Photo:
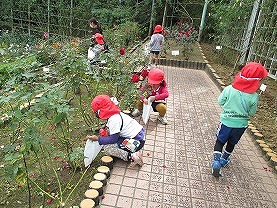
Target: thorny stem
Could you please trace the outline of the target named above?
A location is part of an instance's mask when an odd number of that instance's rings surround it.
[[[53,199],[54,199],[56,198],[44,190],[34,181],[29,178],[29,181],[33,183],[42,193],[47,195],[49,197]]]
[[[68,194],[67,198],[66,198],[64,203],[66,203],[70,197],[74,192],[75,190],[78,186],[82,180],[86,173],[90,167],[90,164],[86,169],[77,183],[70,193]]]
[[[36,151],[35,150],[35,155],[38,161],[40,171],[41,171],[42,174],[43,172],[42,166],[40,160]],[[43,185],[44,191],[46,187],[46,180],[45,182],[46,177],[45,176],[44,178],[45,174],[43,174],[43,183],[44,181]],[[43,195],[43,201],[45,201],[45,195]]]
[[[68,159],[69,162],[70,160],[70,148],[71,150],[68,139],[67,139],[63,128],[61,125],[62,134],[65,141],[66,146],[66,150]],[[68,126],[68,123],[67,124]]]
[[[80,93],[79,98],[79,103],[81,110],[80,108],[83,117],[84,119],[84,123],[85,121],[86,125],[90,127],[91,126],[89,122],[89,118],[88,120],[87,116],[84,111],[82,104],[82,97]]]
[[[23,154],[23,160],[25,168],[25,170],[27,178],[27,182],[28,196],[28,200],[29,208],[31,208],[31,193],[29,180],[28,173],[29,175],[28,170],[27,164],[24,152]]]
[[[54,172],[58,183],[60,195],[60,202],[62,205],[62,197],[63,193],[61,184],[59,178],[55,169],[53,167],[53,170]]]

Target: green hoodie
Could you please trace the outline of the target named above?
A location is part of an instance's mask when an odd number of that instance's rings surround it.
[[[243,128],[248,126],[248,120],[251,118],[249,117],[255,114],[257,110],[258,98],[258,94],[255,92],[251,94],[242,92],[234,88],[230,85],[226,87],[225,87],[218,99],[218,104],[222,106],[222,112],[220,116],[220,122],[224,124],[226,126],[232,128]],[[243,100],[244,100],[245,106],[244,108]]]

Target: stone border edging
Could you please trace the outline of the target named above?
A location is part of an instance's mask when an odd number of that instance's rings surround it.
[[[202,54],[204,61],[205,62],[197,62],[180,60],[170,59],[161,58],[159,59],[159,63],[160,65],[176,67],[194,69],[200,70],[204,70],[209,76],[216,85],[221,92],[226,86],[226,85],[222,80],[221,78],[212,67],[207,60],[205,56],[199,43],[197,41],[197,44]],[[249,127],[247,128],[247,132],[262,152],[265,157],[264,158],[276,173],[277,173],[277,153],[270,149],[263,139],[264,137],[262,133],[249,121]],[[264,168],[267,170],[266,166]]]
[[[102,193],[99,193],[98,198],[98,203],[95,204],[95,207],[100,207],[103,199],[105,199],[105,195],[104,194],[106,190],[106,187],[110,178],[113,167],[115,161],[114,160],[111,156],[105,155],[101,157],[100,162],[100,166],[96,167],[96,172],[93,177],[93,181],[99,181],[103,184],[102,189]],[[98,179],[100,178],[96,178],[94,177],[98,174],[101,174],[106,175],[106,178],[104,178],[105,182],[104,182]],[[99,171],[99,167],[101,167],[104,166],[110,171],[104,173],[104,172]],[[89,188],[87,190],[93,189],[97,191],[99,191],[94,188],[89,186],[88,186]],[[88,199],[88,197],[86,197],[85,194],[83,200]],[[107,159],[112,159],[109,161],[107,161]]]
[[[162,65],[175,67],[186,68],[196,69],[205,70],[207,63],[203,62],[198,62],[188,61],[173,59],[159,58],[159,64]]]

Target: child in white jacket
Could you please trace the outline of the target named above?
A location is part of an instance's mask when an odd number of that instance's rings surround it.
[[[151,35],[150,46],[150,63],[153,64],[153,59],[154,61],[155,67],[157,67],[158,63],[158,59],[164,40],[164,36],[162,35],[163,29],[161,25],[156,25],[152,36]]]

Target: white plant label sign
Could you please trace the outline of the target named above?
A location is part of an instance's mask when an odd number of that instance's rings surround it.
[[[179,50],[173,50],[172,53],[173,56],[175,56],[179,55]]]
[[[260,89],[260,90],[264,92],[266,89],[267,85],[263,84],[261,84]]]

